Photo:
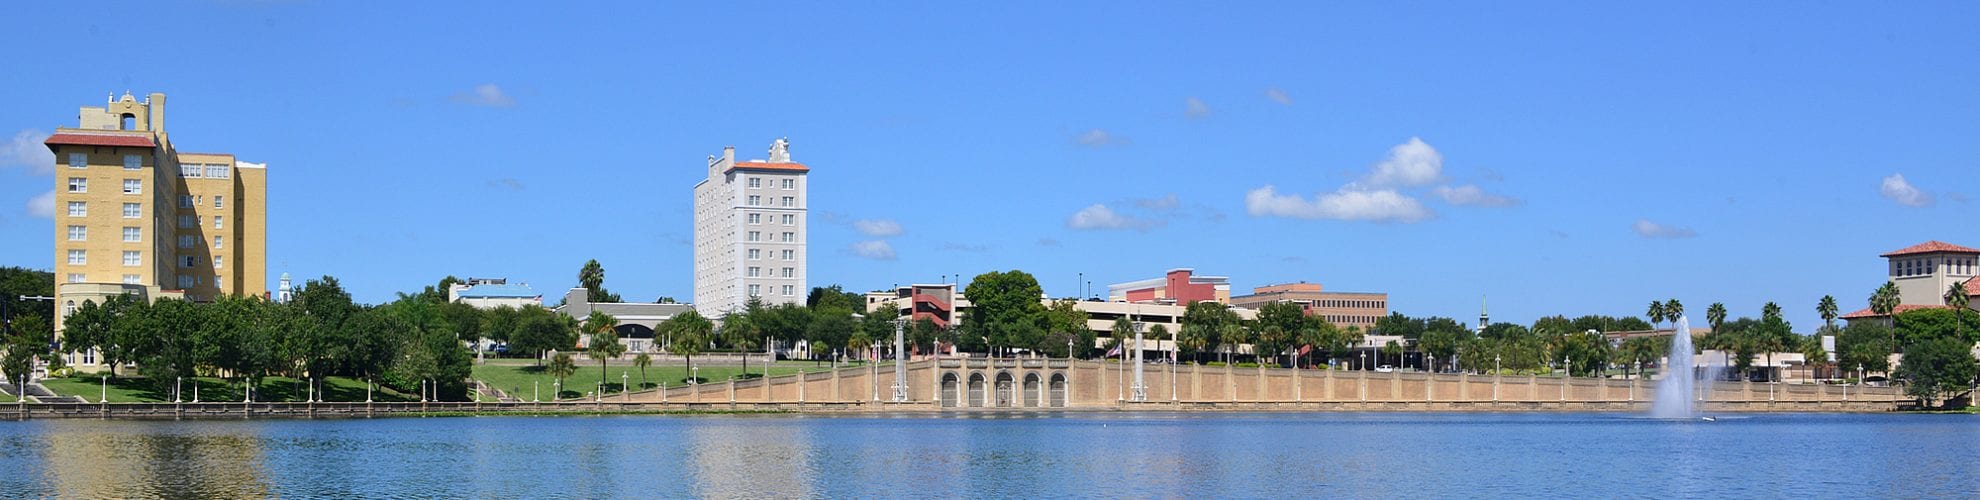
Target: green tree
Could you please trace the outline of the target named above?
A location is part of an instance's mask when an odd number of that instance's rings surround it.
[[[1963,315],[1969,311],[1969,296],[1964,282],[1955,281],[1950,286],[1944,296],[1947,306],[1958,315]],[[1955,337],[1963,338],[1961,325],[1962,321],[1954,321]]]
[[[1920,406],[1930,406],[1945,394],[1956,393],[1966,389],[1976,376],[1976,363],[1970,352],[1972,343],[1954,337],[1945,337],[1922,342],[1907,349],[1903,361],[1894,375],[1906,383],[1906,393],[1918,398]]]
[[[52,335],[52,330],[47,322],[38,314],[26,314],[15,318],[4,331],[0,331],[0,341],[5,341],[0,346],[0,371],[8,380],[18,384],[28,379],[36,359],[54,359],[54,353],[48,349],[48,340]]]
[[[661,324],[661,329],[666,332],[670,341],[667,347],[668,353],[685,358],[693,383],[701,383],[699,377],[693,376],[692,356],[700,353],[713,331],[713,324],[694,310],[690,309],[673,316]]]
[[[1076,300],[1065,299],[1054,301],[1045,311],[1045,323],[1048,334],[1045,349],[1051,352],[1070,357],[1093,346],[1098,336],[1087,325],[1090,314],[1079,308]],[[1061,347],[1070,344],[1076,346],[1073,353],[1060,351]]]
[[[1124,361],[1130,350],[1128,343],[1133,334],[1133,323],[1128,316],[1119,316],[1111,325],[1110,332],[1109,352],[1117,350]]]
[[[1723,303],[1716,302],[1708,307],[1707,314],[1708,323],[1712,331],[1718,331],[1727,319],[1728,312]]]
[[[864,310],[864,300],[860,294],[846,291],[839,285],[835,284],[825,287],[813,287],[807,295],[805,306],[815,311],[834,309],[850,311]]]
[[[55,321],[55,305],[52,301],[30,300],[22,299],[22,296],[49,297],[54,295],[55,278],[52,272],[10,266],[0,268],[0,309],[13,319],[17,319],[31,316],[40,317],[42,325],[52,325]]]
[[[639,371],[641,375],[641,380],[640,389],[647,387],[647,370],[651,365],[653,361],[651,355],[646,352],[641,352],[633,358],[633,363]]]
[[[1684,307],[1678,299],[1672,298],[1665,301],[1664,308],[1665,317],[1673,322],[1683,316],[1684,311]]]
[[[1399,312],[1391,312],[1391,314],[1378,319],[1374,329],[1378,334],[1400,336],[1406,339],[1413,340],[1421,336],[1426,328],[1426,323],[1423,319],[1410,317]]]
[[[1158,341],[1167,339],[1172,347],[1176,345],[1174,336],[1164,324],[1156,324],[1149,328],[1148,336],[1153,339]],[[1174,359],[1170,359],[1171,362],[1177,361]]]
[[[600,363],[601,372],[601,385],[600,394],[603,394],[603,384],[607,377],[607,365],[609,360],[623,355],[626,350],[625,345],[621,343],[616,328],[619,321],[610,314],[594,309],[583,321],[583,328],[591,334],[586,347],[586,355]]]
[[[1901,298],[1894,282],[1887,281],[1872,293],[1869,299],[1869,307],[1873,313],[1882,316],[1890,316],[1900,303]]]
[[[545,354],[551,351],[572,349],[577,341],[577,325],[574,319],[535,305],[528,305],[518,310],[518,321],[509,344],[511,352],[529,355],[541,362]]]
[[[1631,368],[1640,368],[1644,365],[1658,362],[1660,355],[1656,340],[1649,337],[1633,337],[1623,341],[1618,350],[1619,359],[1624,365],[1625,374],[1629,375]],[[1687,334],[1682,331],[1676,334]]]
[[[998,346],[1021,346],[1035,349],[1044,339],[1046,312],[1039,298],[1043,295],[1042,289],[1034,277],[1022,271],[1014,270],[1005,272],[994,271],[979,275],[972,279],[965,292],[973,306],[963,324],[968,333],[981,337],[994,348]]]
[[[1648,307],[1647,314],[1654,326],[1661,324],[1667,318],[1666,303],[1659,301],[1652,301]]]
[[[609,292],[603,285],[605,278],[605,271],[600,263],[596,259],[591,259],[584,264],[578,274],[578,280],[582,288],[587,289],[587,301],[594,303],[610,303],[623,302],[617,294]]]
[[[767,314],[768,309],[758,297],[751,297],[745,304],[741,311],[731,312],[724,319],[720,332],[723,342],[742,355],[742,372],[746,377],[749,372],[747,361],[749,353],[758,347],[759,339],[763,337],[765,332],[760,319]]]
[[[1390,356],[1397,357],[1397,366],[1400,367],[1402,363],[1401,359],[1403,352],[1403,347],[1397,340],[1390,340],[1381,347],[1381,353],[1385,359]]]
[[[1834,320],[1839,316],[1839,308],[1837,303],[1832,295],[1825,295],[1819,301],[1816,310],[1827,326],[1834,329]]]
[[[1837,341],[1838,364],[1846,371],[1853,369],[1868,372],[1886,372],[1890,367],[1888,362],[1890,354],[1894,352],[1893,347],[1890,343],[1894,335],[1892,327],[1881,322],[1863,321],[1852,321],[1842,329]]]
[[[559,392],[555,397],[564,398],[562,392],[566,387],[564,382],[567,378],[576,373],[577,368],[573,357],[568,353],[556,353],[550,360],[545,372],[551,375],[556,381]]]

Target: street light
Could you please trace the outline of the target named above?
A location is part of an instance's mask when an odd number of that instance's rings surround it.
[[[629,383],[629,373],[622,371],[622,394],[627,402],[630,400],[630,392],[627,388]]]
[[[1362,371],[1367,371],[1366,360],[1368,352],[1364,351],[1359,353],[1361,358],[1360,363]]]
[[[1494,375],[1496,376],[1500,374],[1500,370],[1501,356],[1496,354],[1495,353],[1494,360]]]

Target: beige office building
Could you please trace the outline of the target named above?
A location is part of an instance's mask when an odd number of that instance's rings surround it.
[[[154,92],[141,101],[127,93],[99,107],[81,107],[77,127],[61,127],[44,142],[56,156],[54,241],[58,337],[66,314],[83,304],[123,293],[150,300],[166,296],[206,302],[220,295],[266,295],[266,165],[240,161],[231,154],[180,152],[166,133],[166,95]],[[70,355],[70,364],[85,371],[98,369],[92,352]]]
[[[1288,301],[1300,304],[1308,315],[1321,317],[1342,328],[1353,326],[1366,330],[1374,327],[1377,321],[1388,314],[1386,293],[1368,292],[1325,292],[1321,284],[1313,283],[1288,283],[1256,287],[1252,294],[1230,298],[1232,306],[1256,310],[1271,302]]]

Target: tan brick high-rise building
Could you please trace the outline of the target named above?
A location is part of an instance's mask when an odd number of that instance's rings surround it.
[[[221,294],[266,295],[266,165],[239,161],[232,154],[180,152],[174,146],[165,128],[165,94],[154,92],[141,101],[127,93],[100,107],[81,107],[76,128],[61,127],[44,142],[56,156],[55,265],[58,337],[66,313],[87,302],[127,293],[152,301],[160,297],[179,297],[206,302]],[[71,354],[71,365],[88,371],[96,366],[92,353]]]

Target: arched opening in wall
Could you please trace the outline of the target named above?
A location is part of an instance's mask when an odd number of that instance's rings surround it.
[[[1021,406],[1028,407],[1037,407],[1043,404],[1040,398],[1042,385],[1039,375],[1035,373],[1031,373],[1024,377],[1022,398]]]
[[[954,373],[947,373],[942,376],[940,387],[942,398],[942,407],[956,407],[958,404],[958,398],[957,389],[959,385],[959,381],[957,377]]]
[[[997,407],[1010,407],[1014,405],[1015,393],[1016,387],[1015,380],[1009,372],[1001,372],[997,374],[996,383],[996,397],[995,401]]]
[[[983,407],[988,388],[983,375],[979,373],[969,375],[967,390],[968,403],[967,406],[972,407]]]
[[[126,113],[121,115],[120,119],[119,130],[134,130],[136,116],[130,113]]]
[[[1068,391],[1066,376],[1062,373],[1056,373],[1051,376],[1049,384],[1050,396],[1050,407],[1067,407]]]

